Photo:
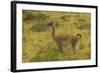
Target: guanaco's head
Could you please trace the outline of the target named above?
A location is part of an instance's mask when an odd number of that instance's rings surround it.
[[[79,33],[75,35],[79,38],[77,39],[81,39],[81,34]]]
[[[56,24],[57,23],[53,20],[51,20],[48,24],[48,26],[55,26]]]

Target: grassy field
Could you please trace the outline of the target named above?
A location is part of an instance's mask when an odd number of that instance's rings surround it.
[[[45,11],[23,10],[23,24],[22,24],[23,26],[22,31],[23,29],[22,43],[23,41],[22,55],[22,59],[23,63],[34,62],[54,61],[74,60],[83,60],[90,59],[91,57],[91,32],[90,34],[91,27],[90,29],[91,21],[91,14],[89,13],[83,13],[67,12],[63,12]],[[71,34],[76,35],[74,34],[79,33],[83,36],[82,37],[79,41],[79,49],[78,53],[75,54],[74,55],[72,50],[73,50],[71,45],[66,46],[68,47],[63,47],[63,53],[61,53],[57,47],[56,43],[55,42],[52,38],[51,33],[51,27],[48,26],[48,25],[51,20],[57,21],[56,22],[56,26],[57,24],[56,31],[56,35],[58,35],[62,36],[66,34]]]

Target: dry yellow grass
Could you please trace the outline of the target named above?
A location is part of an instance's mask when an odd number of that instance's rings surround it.
[[[23,42],[22,57],[22,61],[25,63],[32,62],[36,62],[51,61],[72,60],[83,60],[90,59],[91,57],[91,43],[90,27],[90,20],[91,14],[87,13],[80,13],[64,12],[54,12],[38,11],[33,11],[23,10]],[[59,50],[56,45],[55,41],[53,41],[51,34],[51,29],[47,25],[51,19],[51,18],[57,22],[56,34],[59,35],[72,34],[81,33],[82,37],[80,40],[79,46],[79,50],[77,54],[73,54],[72,47],[71,45],[66,46],[68,47],[63,47],[64,52],[62,54]],[[31,16],[30,14],[31,12]]]

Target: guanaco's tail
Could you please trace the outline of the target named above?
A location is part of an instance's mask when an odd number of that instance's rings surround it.
[[[75,35],[79,38],[77,39],[81,39],[81,37],[82,37],[80,33],[79,33]]]

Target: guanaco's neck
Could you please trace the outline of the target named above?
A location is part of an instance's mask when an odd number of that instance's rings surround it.
[[[52,25],[52,38],[55,39],[55,29],[56,25],[55,27],[55,22],[53,22]]]

